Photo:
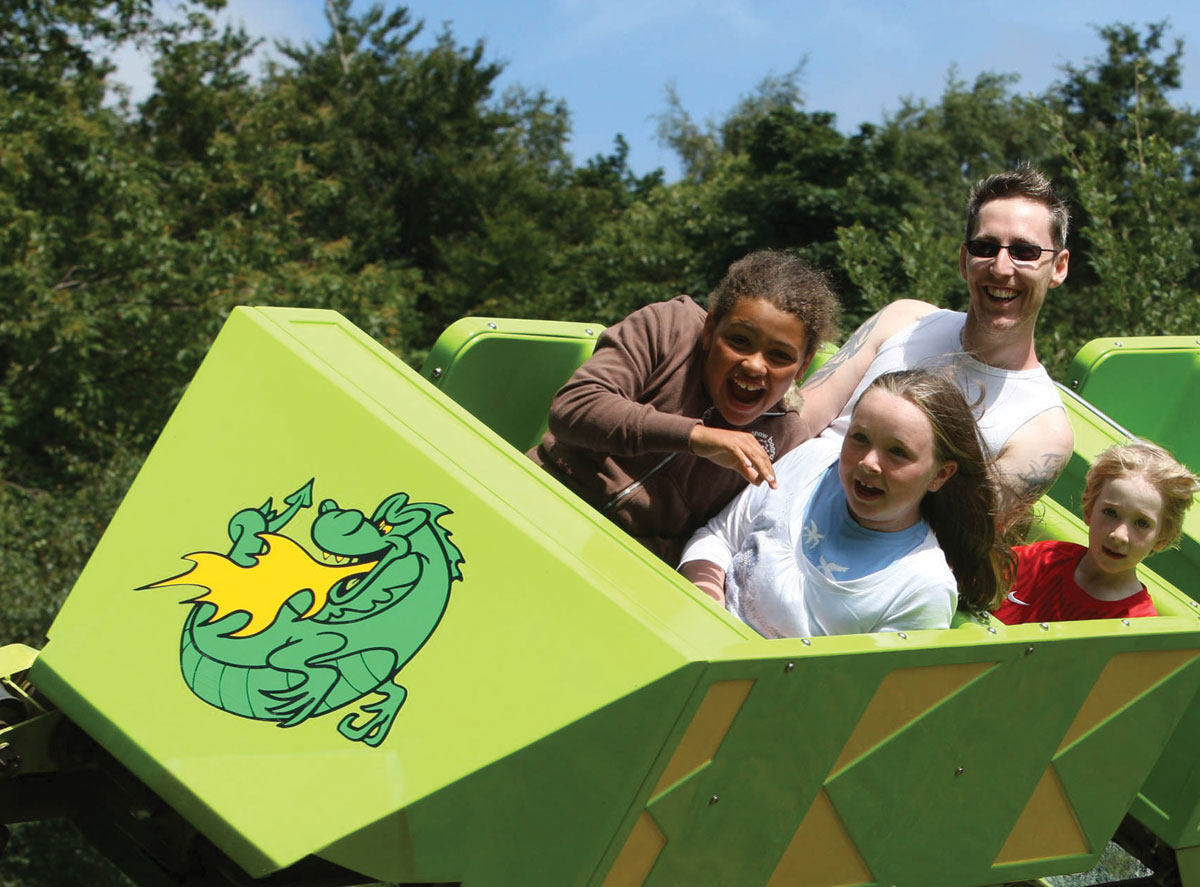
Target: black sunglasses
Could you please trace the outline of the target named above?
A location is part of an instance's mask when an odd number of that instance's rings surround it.
[[[1035,262],[1039,260],[1043,252],[1057,253],[1062,250],[1055,248],[1044,248],[1036,245],[1023,243],[1003,244],[992,241],[973,239],[965,242],[965,246],[969,254],[978,258],[995,258],[1001,249],[1007,249],[1012,260],[1022,262]]]

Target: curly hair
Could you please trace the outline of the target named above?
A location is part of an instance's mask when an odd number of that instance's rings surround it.
[[[976,183],[972,189],[967,203],[966,240],[971,240],[976,233],[980,213],[984,205],[994,200],[1012,198],[1023,198],[1044,205],[1050,213],[1050,232],[1054,247],[1060,249],[1065,247],[1070,225],[1070,212],[1066,201],[1058,195],[1048,177],[1034,167],[1023,164],[1013,170],[988,176]]]
[[[719,321],[742,299],[760,299],[801,320],[806,334],[806,352],[803,357],[805,363],[812,357],[820,343],[833,340],[837,336],[840,305],[825,275],[794,256],[780,251],[766,250],[752,253],[734,262],[708,299],[708,312],[713,323]]]
[[[961,391],[949,378],[926,370],[912,369],[886,373],[875,379],[864,392],[877,388],[913,403],[929,420],[933,433],[936,461],[955,461],[958,470],[936,491],[926,493],[919,505],[920,514],[931,527],[957,581],[960,605],[976,613],[994,608],[1002,598],[1015,562],[1011,547],[995,538],[998,495],[990,466],[973,414]]]
[[[1112,479],[1136,476],[1142,477],[1161,494],[1163,504],[1157,542],[1167,541],[1164,548],[1176,547],[1181,534],[1184,515],[1193,502],[1193,495],[1200,490],[1200,483],[1191,471],[1172,457],[1167,450],[1151,442],[1137,440],[1110,447],[1097,456],[1087,472],[1082,500],[1083,514],[1089,523],[1094,502],[1105,484]]]

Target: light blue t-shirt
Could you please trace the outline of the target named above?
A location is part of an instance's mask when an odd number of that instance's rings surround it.
[[[844,490],[838,476],[838,463],[834,462],[824,473],[804,515],[802,546],[806,559],[831,580],[853,580],[875,573],[913,551],[923,543],[929,529],[923,520],[904,530],[887,532],[868,529],[856,522],[851,515]]]

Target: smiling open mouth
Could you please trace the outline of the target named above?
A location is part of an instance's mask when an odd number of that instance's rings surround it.
[[[747,405],[755,404],[763,398],[766,388],[758,384],[737,379],[731,379],[727,386],[730,398],[740,404]]]
[[[856,497],[865,501],[871,501],[882,497],[884,493],[883,489],[868,485],[856,479],[853,484]]]
[[[1019,292],[989,288],[985,288],[984,291],[989,298],[995,301],[1004,302],[1010,302],[1019,296]]]

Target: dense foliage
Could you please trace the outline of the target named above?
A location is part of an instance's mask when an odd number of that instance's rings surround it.
[[[215,28],[207,14],[223,0],[193,0],[183,22],[159,22],[152,0],[21,0],[0,5],[0,428],[0,641],[37,644],[134,473],[229,310],[242,303],[336,308],[404,358],[417,364],[443,326],[468,313],[614,321],[639,305],[681,292],[707,293],[731,260],[756,247],[793,249],[830,271],[843,294],[848,325],[902,295],[961,308],[964,296],[956,262],[966,190],[977,177],[1028,160],[1047,169],[1071,197],[1076,215],[1070,281],[1046,304],[1038,345],[1043,360],[1059,375],[1081,343],[1096,336],[1200,331],[1200,273],[1193,244],[1200,235],[1200,115],[1170,99],[1180,83],[1182,46],[1162,25],[1100,27],[1097,57],[1064,67],[1061,81],[1039,97],[1019,94],[1014,74],[984,74],[969,84],[951,73],[937,102],[904,100],[894,115],[846,135],[829,113],[808,109],[799,86],[804,68],[765,81],[721,120],[702,126],[669,93],[659,132],[685,164],[680,182],[632,173],[620,134],[611,154],[576,162],[568,155],[569,109],[543,92],[494,90],[500,66],[444,29],[430,44],[404,8],[351,15],[349,0],[328,2],[328,34],[318,45],[288,45],[257,81],[243,71],[256,42],[240,30]],[[112,91],[106,54],[123,41],[136,41],[154,55],[155,90],[136,108]],[[0,874],[0,886],[35,883],[19,842]]]

